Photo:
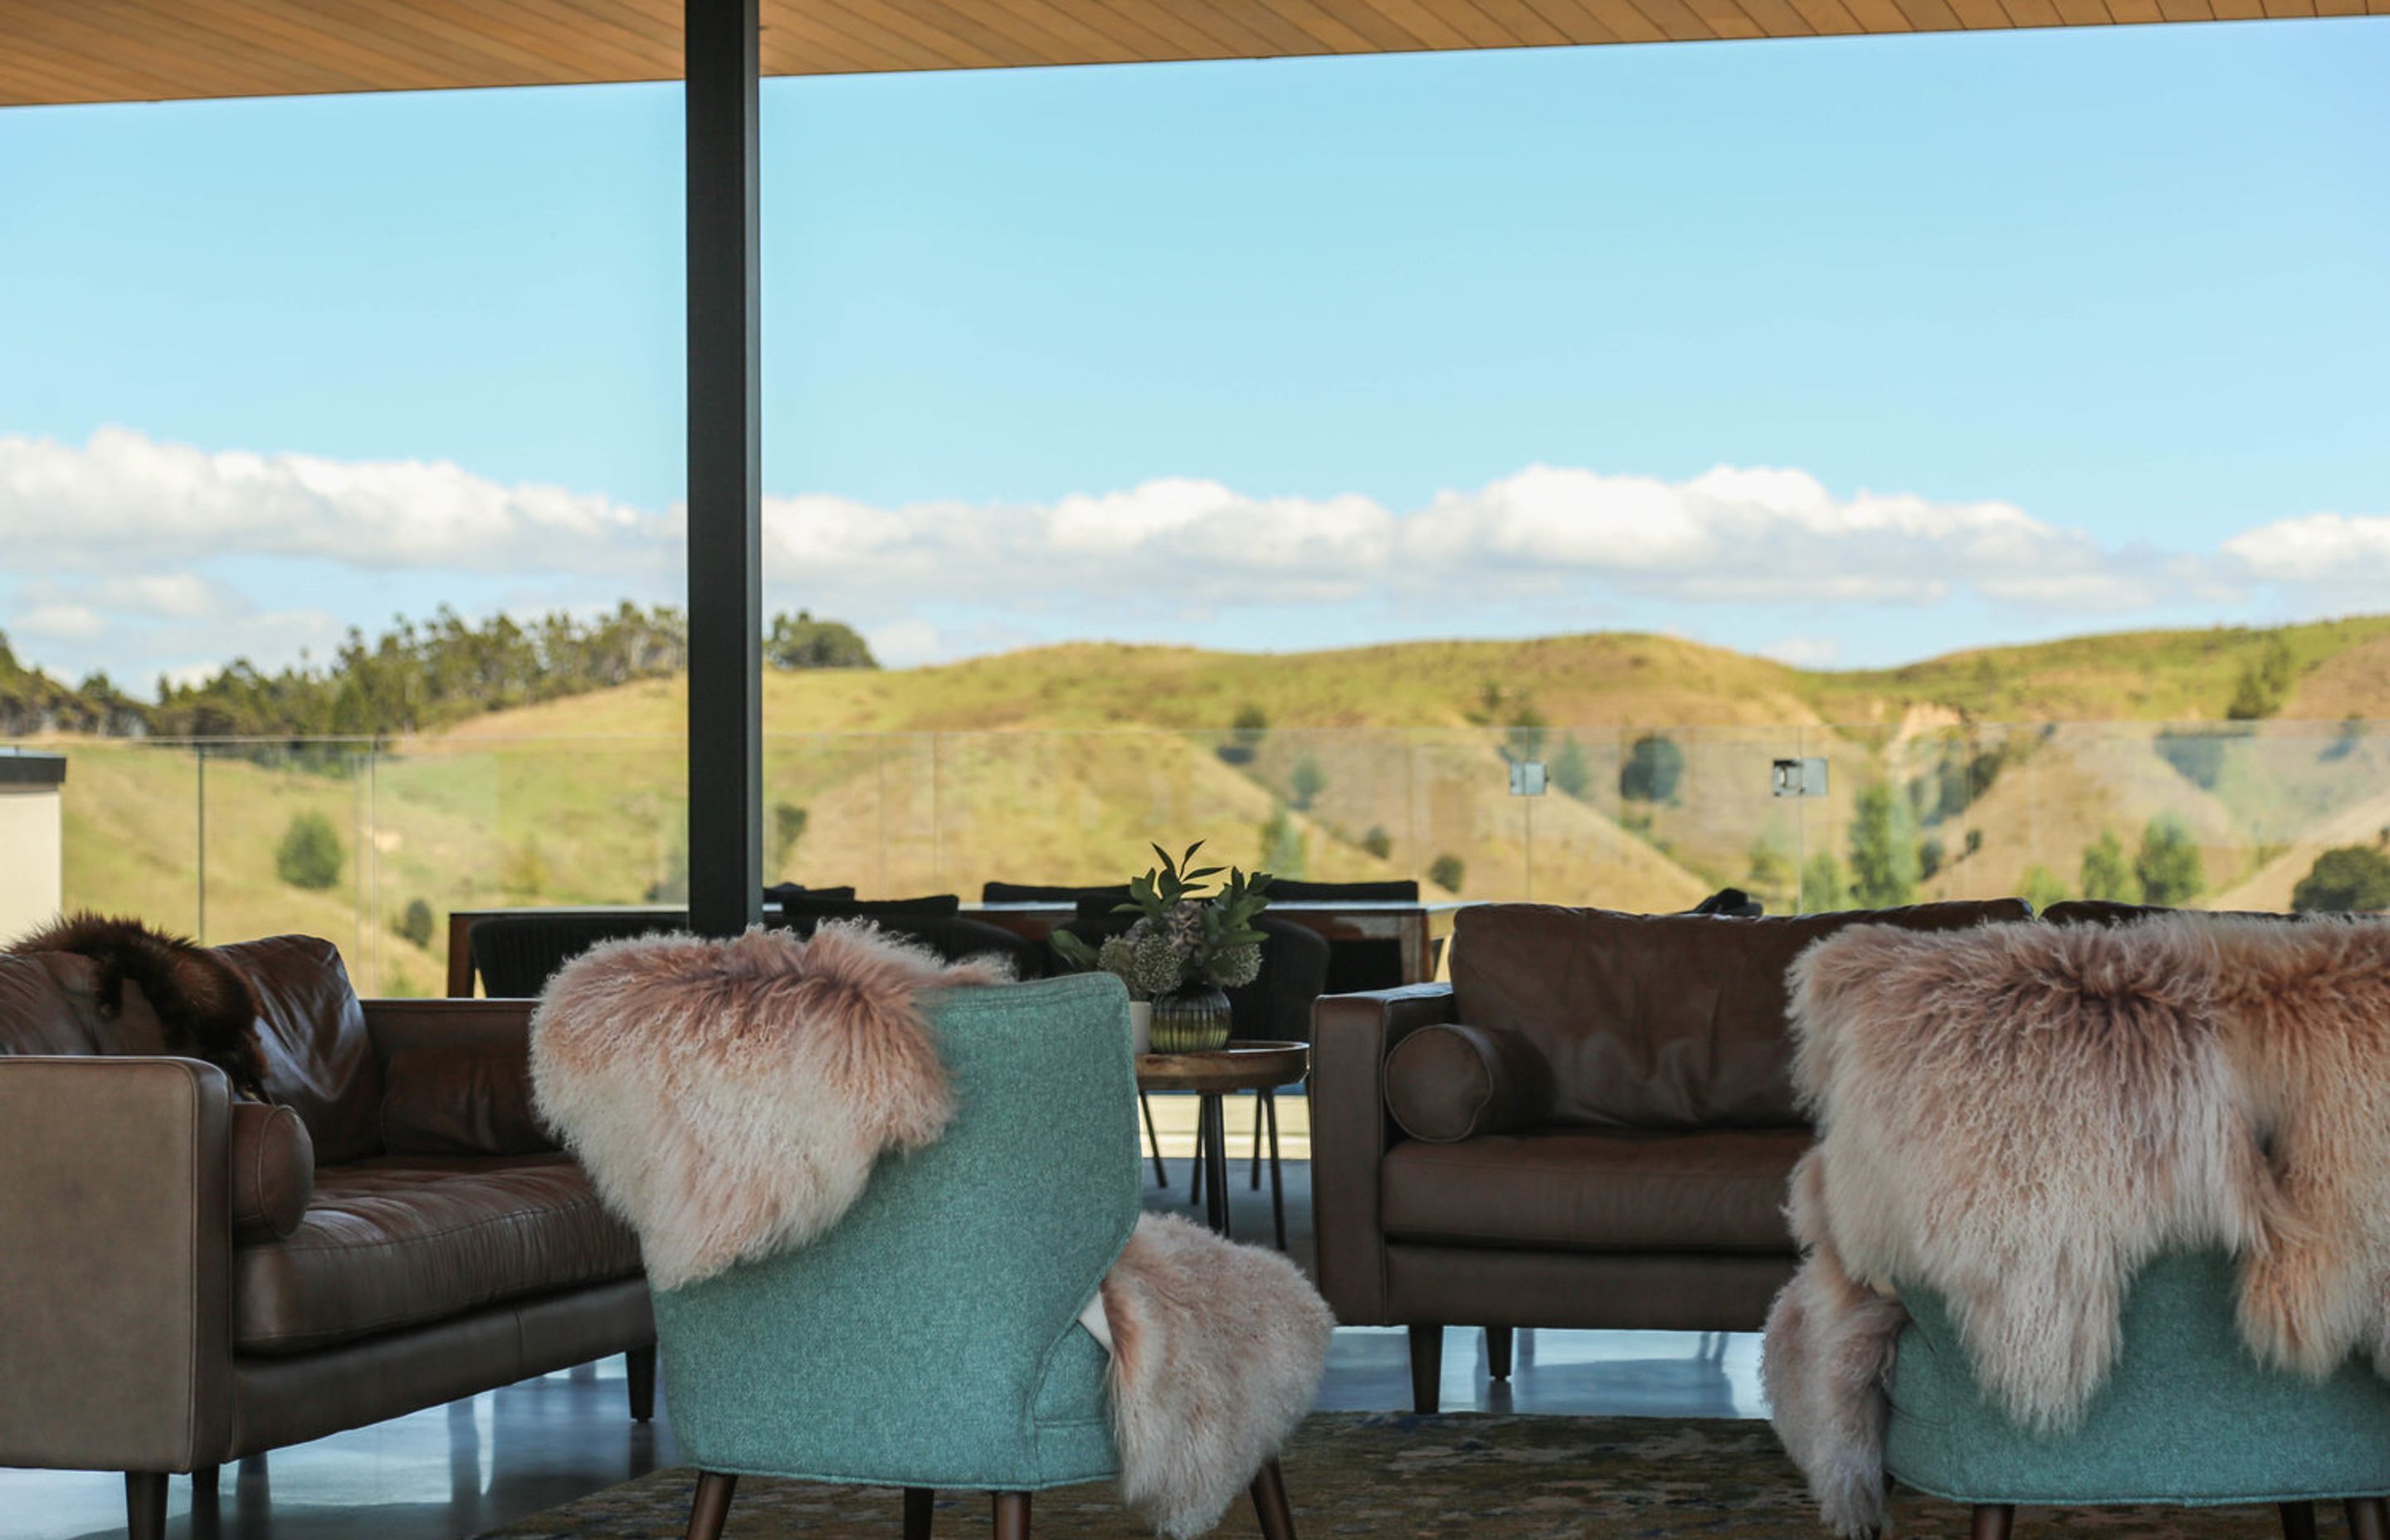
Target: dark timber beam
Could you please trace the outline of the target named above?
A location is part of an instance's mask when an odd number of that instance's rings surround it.
[[[760,44],[758,0],[685,0],[687,308],[688,870],[691,929],[700,935],[733,936],[760,918],[762,882],[761,707],[762,656],[758,180]]]

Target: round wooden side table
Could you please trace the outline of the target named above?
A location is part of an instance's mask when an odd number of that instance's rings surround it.
[[[1143,1055],[1136,1059],[1138,1090],[1195,1091],[1199,1096],[1199,1138],[1204,1162],[1206,1215],[1210,1226],[1224,1236],[1230,1234],[1223,1098],[1227,1094],[1249,1090],[1266,1092],[1307,1077],[1309,1046],[1296,1042],[1239,1041],[1219,1049],[1190,1053]],[[1274,1164],[1272,1171],[1273,1218],[1279,1248],[1285,1248],[1284,1209],[1281,1179]]]

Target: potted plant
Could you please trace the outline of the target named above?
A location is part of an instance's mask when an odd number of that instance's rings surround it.
[[[1265,934],[1253,922],[1266,905],[1271,875],[1227,868],[1227,880],[1209,892],[1202,885],[1220,876],[1223,867],[1191,866],[1203,842],[1199,841],[1176,861],[1156,844],[1160,865],[1129,882],[1130,899],[1115,911],[1139,916],[1126,930],[1094,946],[1069,931],[1058,930],[1051,939],[1058,953],[1071,965],[1114,973],[1126,984],[1133,1003],[1150,1005],[1150,1051],[1176,1054],[1218,1048],[1227,1043],[1230,1033],[1229,1003],[1224,990],[1250,983],[1258,974]]]

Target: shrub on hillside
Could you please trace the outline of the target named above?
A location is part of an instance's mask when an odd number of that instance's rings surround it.
[[[1381,860],[1390,858],[1393,847],[1391,836],[1382,826],[1373,826],[1361,837],[1360,845],[1367,853]]]
[[[1309,811],[1317,798],[1326,788],[1328,781],[1324,769],[1314,756],[1307,753],[1297,760],[1291,773],[1289,787],[1291,804],[1298,811]]]
[[[1574,734],[1565,737],[1549,768],[1549,777],[1552,785],[1564,794],[1582,802],[1591,789],[1593,773],[1589,758]]]
[[[2183,905],[2205,891],[2204,870],[2200,851],[2191,830],[2178,818],[2163,814],[2147,824],[2133,866],[2145,903],[2169,906]]]
[[[793,616],[783,614],[774,616],[765,644],[765,659],[771,667],[784,671],[852,668],[876,669],[879,665],[861,635],[846,623],[831,620],[816,620],[806,610],[801,610]]]
[[[2320,853],[2307,875],[2294,886],[2290,905],[2294,912],[2371,912],[2390,909],[2390,853],[2378,846],[2339,846]]]
[[[2083,853],[2078,883],[2084,899],[2135,904],[2142,902],[2141,884],[2131,864],[2127,859],[2121,841],[2113,830],[2105,829]]]
[[[1850,834],[1851,896],[1861,908],[1895,907],[1913,902],[1920,873],[1916,848],[1904,835],[1891,787],[1882,782],[1862,789],[1857,797]]]
[[[1686,760],[1682,749],[1672,739],[1659,734],[1647,734],[1634,741],[1620,770],[1620,794],[1625,800],[1652,803],[1674,803]]]
[[[1248,702],[1240,708],[1233,718],[1230,733],[1214,750],[1222,763],[1239,766],[1253,763],[1266,736],[1268,722],[1266,714],[1259,706]]]
[[[2283,705],[2295,678],[2295,666],[2284,638],[2278,633],[2268,636],[2257,658],[2244,664],[2226,712],[2228,718],[2241,721],[2255,720],[2274,715]]]
[[[326,815],[310,809],[293,815],[276,851],[276,871],[282,881],[311,892],[328,890],[339,881],[345,853],[338,833]]]
[[[429,949],[435,932],[435,918],[428,902],[419,896],[409,901],[395,929],[397,934],[418,948]]]
[[[1458,856],[1448,853],[1439,854],[1432,861],[1428,869],[1428,879],[1430,882],[1448,892],[1458,894],[1465,880],[1465,863]]]
[[[2229,739],[2238,734],[2209,729],[2167,727],[2159,732],[2153,743],[2156,752],[2188,781],[2203,789],[2213,790],[2219,780]]]

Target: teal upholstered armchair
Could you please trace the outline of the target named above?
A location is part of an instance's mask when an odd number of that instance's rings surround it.
[[[992,1492],[999,1540],[1026,1536],[1033,1492],[1116,1476],[1120,1468],[1108,1403],[1106,1351],[1080,1319],[1139,1218],[1139,1132],[1124,992],[1109,975],[1088,975],[1001,988],[934,991],[920,997],[954,1088],[957,1116],[932,1148],[879,1164],[864,1195],[835,1226],[809,1245],[655,1296],[664,1388],[676,1437],[700,1474],[688,1533],[696,1540],[718,1535],[739,1475],[903,1487],[907,1540],[928,1535],[937,1488]],[[1253,1502],[1269,1540],[1291,1540],[1292,1530],[1275,1461],[1253,1482]]]
[[[1934,1295],[1906,1297],[1912,1319],[1901,1336],[1891,1387],[1884,1468],[1893,1479],[1916,1490],[1973,1505],[1975,1540],[2007,1540],[2017,1505],[2280,1505],[2285,1540],[2313,1540],[2317,1499],[2345,1500],[2353,1540],[2385,1540],[2384,1495],[2390,1494],[2390,1385],[2355,1358],[2320,1383],[2256,1363],[2236,1329],[2237,1289],[2231,1262],[2220,1252],[2161,1257],[2139,1275],[2121,1317],[2123,1349],[2111,1376],[2076,1428],[2037,1436],[1992,1404],[1979,1385],[1949,1310]]]

